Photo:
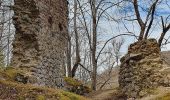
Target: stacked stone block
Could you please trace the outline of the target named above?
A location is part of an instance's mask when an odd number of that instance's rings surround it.
[[[144,40],[136,42],[135,43],[130,45],[128,49],[128,53],[121,59],[121,63],[119,75],[119,85],[121,93],[128,98],[137,98],[145,96],[155,90],[157,87],[162,86],[166,86],[170,83],[165,82],[165,78],[167,77],[167,74],[164,73],[164,66],[163,62],[161,58],[160,52],[160,48],[158,45],[157,41],[154,39],[147,39],[149,40]]]

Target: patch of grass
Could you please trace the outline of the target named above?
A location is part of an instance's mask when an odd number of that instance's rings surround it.
[[[9,67],[8,68],[4,70],[4,72],[12,81],[14,79],[18,72],[19,73],[24,73],[22,71],[14,69],[15,68]]]
[[[82,83],[79,81],[70,77],[65,77],[64,79],[68,85],[75,86],[80,86]]]
[[[75,96],[75,94],[64,91],[65,92],[62,92],[63,95],[69,98],[71,99],[69,100],[86,100],[84,99],[80,96]],[[63,100],[64,100],[64,99],[63,98]]]
[[[38,95],[36,98],[36,100],[46,100],[44,95]]]
[[[155,100],[170,100],[170,93],[168,93],[164,95],[156,98]]]
[[[90,100],[81,96],[58,89],[43,87],[38,86],[34,86],[30,84],[25,84],[18,82],[15,81],[16,76],[18,73],[22,75],[24,75],[28,73],[23,71],[25,70],[21,70],[11,67],[7,67],[9,68],[3,68],[5,69],[0,68],[0,99],[5,100],[27,100],[25,99],[32,100]],[[72,85],[78,85],[82,83],[75,81],[77,80],[66,78]]]
[[[1,97],[1,96],[0,94],[0,99],[21,100],[29,99],[42,100],[47,100],[45,99],[54,100],[88,100],[88,99],[78,95],[64,91],[62,90],[49,88],[45,87],[33,86],[29,84],[21,84],[9,81],[0,80],[0,91],[1,89],[0,93],[9,94],[6,96]]]
[[[92,91],[91,88],[90,88],[87,86],[83,84],[84,83],[76,79],[69,77],[65,77],[64,79],[66,83],[66,87],[69,91],[70,92],[71,92],[81,95],[88,93]]]

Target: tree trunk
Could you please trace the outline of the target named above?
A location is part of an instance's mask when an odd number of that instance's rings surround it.
[[[79,38],[77,28],[77,0],[74,0],[74,31],[75,35],[76,49],[76,61],[73,67],[72,72],[72,77],[74,77],[76,73],[78,67],[81,60],[80,61],[80,56],[79,52],[80,54],[79,47]]]
[[[92,78],[92,89],[95,90],[96,90],[96,86],[97,80],[96,81],[97,70],[97,66],[96,53],[96,49],[97,35],[97,20],[96,22],[97,18],[96,20],[97,16],[96,14],[97,14],[96,6],[95,8],[96,0],[93,0],[92,3],[92,16],[93,24],[92,22],[93,30],[93,34],[92,49],[92,63],[93,67]]]
[[[67,71],[68,69],[67,73],[68,71],[68,77],[72,77],[72,73],[71,64],[71,37],[67,37],[70,38],[68,40],[67,53]]]

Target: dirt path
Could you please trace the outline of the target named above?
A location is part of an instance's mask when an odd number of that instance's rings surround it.
[[[89,97],[93,100],[114,100],[112,99],[113,95],[113,92],[114,94],[115,90],[109,89],[107,90],[102,90],[94,92],[90,94],[89,93]]]
[[[110,89],[106,90],[102,90],[90,93],[88,96],[90,98],[92,99],[90,100],[126,100],[124,99],[115,99],[117,95],[116,94],[116,90]],[[159,97],[161,97],[164,96],[166,93],[170,93],[170,87],[162,87],[158,88],[158,90],[156,90],[157,93],[150,95],[146,97],[139,99],[135,99],[138,100],[158,100],[155,98]],[[170,100],[170,99],[166,99],[166,100]]]

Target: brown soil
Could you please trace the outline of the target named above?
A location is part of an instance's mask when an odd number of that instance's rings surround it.
[[[116,99],[115,99],[117,91],[113,89],[109,89],[105,90],[99,90],[95,92],[90,93],[88,96],[89,97],[93,100],[118,100]]]

